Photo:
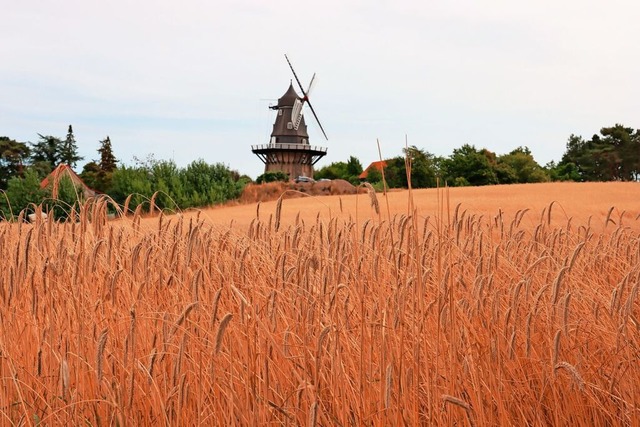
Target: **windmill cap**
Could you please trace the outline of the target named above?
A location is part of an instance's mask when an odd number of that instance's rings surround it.
[[[278,99],[278,107],[285,107],[287,106],[292,107],[294,104],[296,99],[301,99],[298,95],[293,87],[293,83],[290,83],[290,85],[288,89],[283,96]]]

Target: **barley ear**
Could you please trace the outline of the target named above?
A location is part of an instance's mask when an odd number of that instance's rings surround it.
[[[108,329],[105,328],[101,333],[98,343],[97,354],[97,377],[99,383],[102,379],[103,369],[103,355],[108,335]]]
[[[234,314],[231,313],[227,313],[222,319],[219,325],[216,336],[215,347],[215,354],[219,353],[222,344],[222,340],[226,329],[228,325]]]

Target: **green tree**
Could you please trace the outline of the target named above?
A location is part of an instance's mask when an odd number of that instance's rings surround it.
[[[92,161],[85,164],[81,173],[80,174],[81,179],[91,188],[101,192],[105,192],[100,179],[100,168],[97,162]]]
[[[604,151],[608,153],[607,162],[612,180],[624,181],[637,180],[640,174],[640,130],[636,130],[626,127],[621,124],[616,124],[615,126],[602,128],[600,132],[602,136],[601,143]]]
[[[334,162],[329,165],[325,166],[318,170],[314,174],[314,179],[318,180],[321,179],[344,179],[348,177],[347,167],[347,163],[342,161]]]
[[[239,181],[235,181],[231,170],[223,164],[207,164],[204,160],[200,159],[189,164],[182,172],[183,185],[186,195],[186,207],[200,206],[204,206],[222,202],[239,197],[244,185]]]
[[[551,181],[580,181],[581,177],[577,167],[575,164],[570,162],[561,164],[551,161],[545,167]]]
[[[77,145],[73,131],[72,125],[69,125],[67,135],[65,139],[59,146],[59,151],[58,155],[60,163],[65,163],[73,169],[78,162],[84,158],[78,155],[78,150]],[[53,167],[57,166],[57,164],[54,164]]]
[[[498,179],[494,165],[492,165],[492,153],[487,150],[477,150],[474,145],[465,144],[460,148],[454,149],[452,155],[442,161],[442,172],[445,179],[450,185],[469,185],[476,186],[494,184],[498,184]]]
[[[151,156],[142,162],[138,160],[135,167],[120,166],[113,173],[112,185],[109,194],[118,204],[123,204],[129,195],[133,195],[130,201],[129,209],[134,209],[141,204],[148,203],[155,192],[159,192],[155,200],[156,205],[163,209],[181,209],[211,205],[239,197],[244,185],[248,182],[246,178],[222,164],[208,164],[203,160],[196,160],[183,169],[178,168],[173,161],[157,161]]]
[[[118,161],[113,153],[110,139],[108,136],[103,140],[99,141],[100,146],[97,151],[100,155],[100,161],[94,160],[85,164],[80,175],[88,186],[102,193],[108,193],[111,187],[113,172],[116,170]],[[150,158],[151,162],[144,167],[151,167],[154,158]]]
[[[18,215],[20,211],[27,209],[29,212],[31,204],[39,205],[43,200],[47,193],[40,188],[40,179],[36,171],[32,168],[25,169],[23,177],[12,177],[8,182],[6,193],[6,197],[0,197],[0,216],[5,219],[12,219]]]
[[[118,204],[123,205],[128,196],[132,195],[130,200],[129,209],[134,210],[139,205],[149,201],[153,194],[152,182],[150,176],[150,171],[144,167],[138,166],[134,167],[120,166],[113,172],[112,181],[112,185],[109,194]]]
[[[374,167],[370,167],[368,170],[367,174],[366,181],[372,184],[374,184],[382,182],[382,174],[380,170],[378,168]]]
[[[117,166],[118,161],[112,151],[112,144],[108,135],[105,139],[100,141],[100,147],[98,151],[100,154],[98,177],[99,181],[99,191],[108,192],[111,186],[113,173]]]
[[[314,172],[314,177],[316,180],[323,179],[343,179],[357,186],[360,182],[359,175],[362,173],[363,169],[361,162],[354,156],[350,156],[347,162],[340,161],[332,163]]]
[[[390,159],[385,160],[384,173],[384,178],[386,182],[387,187],[392,188],[406,188],[406,184],[407,182],[406,177],[405,160],[403,156],[397,156]]]
[[[530,151],[527,147],[519,147],[509,153],[498,157],[497,162],[498,167],[496,171],[500,183],[526,183],[545,182],[549,180],[549,176],[545,171],[534,159]]]
[[[348,161],[346,163],[346,180],[355,185],[359,185],[359,175],[363,172],[363,168],[361,163],[358,158],[354,156],[350,156]]]
[[[113,153],[112,148],[112,144],[108,135],[105,139],[100,141],[100,148],[97,150],[100,154],[100,159],[99,166],[101,170],[105,173],[110,173],[114,171],[117,167],[118,160]]]
[[[151,167],[151,173],[152,187],[154,192],[158,192],[155,202],[160,209],[166,209],[175,210],[182,206],[189,205],[180,170],[174,161],[155,161]]]
[[[21,176],[24,168],[24,164],[28,159],[30,152],[29,147],[25,144],[11,139],[3,135],[0,139],[0,190],[6,189],[10,178]]]
[[[405,164],[409,162],[411,173],[411,184],[413,188],[424,188],[435,187],[437,183],[437,165],[438,161],[434,155],[423,150],[419,149],[415,146],[410,146],[402,150],[405,156],[404,158]],[[408,188],[406,168],[402,169],[406,172],[401,177],[402,187]]]
[[[640,131],[629,128],[617,123],[615,126],[602,128],[599,135],[595,135],[589,140],[584,140],[581,136],[571,135],[566,145],[566,150],[558,166],[563,168],[571,164],[575,165],[581,181],[607,181],[616,180],[620,181],[637,180],[640,176]]]
[[[40,140],[36,143],[29,143],[32,145],[31,152],[31,162],[36,168],[40,176],[43,178],[49,173],[61,162],[60,149],[62,142],[59,138],[50,135],[46,136],[38,134]]]

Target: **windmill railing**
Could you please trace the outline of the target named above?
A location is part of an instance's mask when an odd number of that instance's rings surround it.
[[[327,151],[327,147],[316,146],[312,146],[308,144],[298,144],[276,143],[271,144],[252,145],[252,151],[279,150],[284,150],[307,151],[326,153]]]

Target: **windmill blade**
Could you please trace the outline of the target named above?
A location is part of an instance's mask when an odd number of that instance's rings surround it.
[[[304,102],[299,99],[295,99],[294,104],[292,108],[292,119],[293,129],[298,130],[302,117],[302,111],[303,103]]]
[[[306,98],[306,96],[307,96],[301,83],[298,77],[293,68],[293,67],[286,54],[285,53],[285,57],[292,72],[297,82],[299,87],[302,92],[304,97]]]
[[[328,140],[326,133],[319,120],[317,115],[310,102],[308,96],[308,92],[305,91],[297,75],[294,70],[292,65],[287,55],[285,53],[285,57],[290,68],[303,94],[303,100],[308,104],[311,111],[323,134],[326,140]],[[315,78],[315,73],[310,83],[309,88],[309,92],[311,89],[311,87]]]
[[[310,109],[324,136],[327,141],[328,139],[328,138],[319,120],[317,115],[314,110],[309,100],[307,98],[307,103]]]
[[[316,74],[314,73],[308,87],[307,91],[305,95],[307,100],[310,96],[312,90],[314,86]]]

